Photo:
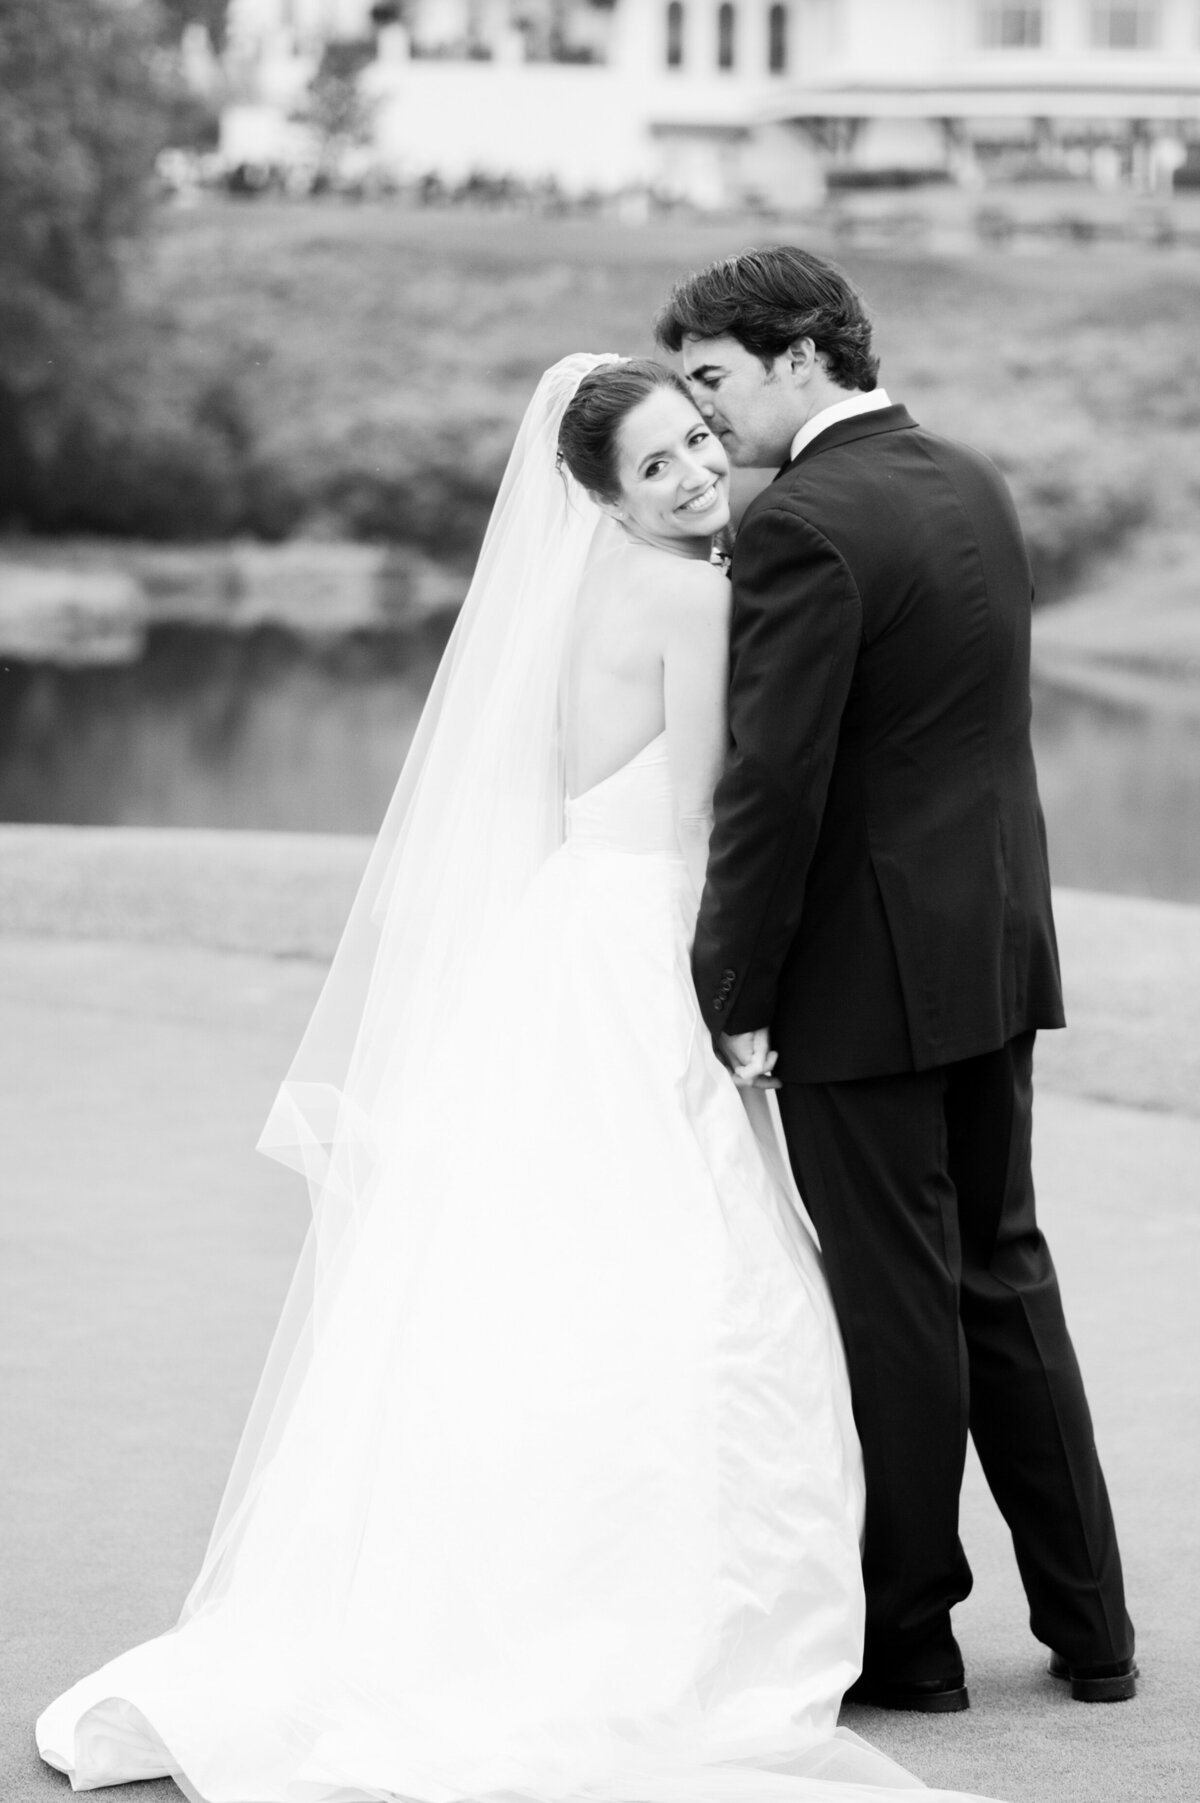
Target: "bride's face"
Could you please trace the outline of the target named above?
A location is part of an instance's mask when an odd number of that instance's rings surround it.
[[[607,508],[631,536],[642,541],[699,556],[707,556],[712,536],[729,522],[729,466],[724,450],[692,402],[670,387],[655,390],[628,413],[618,432],[617,472],[621,498]]]

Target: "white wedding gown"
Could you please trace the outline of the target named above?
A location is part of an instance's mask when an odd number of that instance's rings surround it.
[[[836,1724],[841,1695],[857,1673],[863,1621],[858,1539],[863,1486],[841,1349],[817,1253],[792,1203],[762,1094],[744,1100],[714,1056],[694,999],[687,950],[695,907],[677,846],[664,738],[569,806],[567,841],[541,868],[474,993],[434,1107],[393,1096],[381,1111],[378,1195],[320,1319],[307,1368],[212,1583],[201,1581],[178,1628],[115,1659],[54,1702],[37,1723],[41,1755],[84,1789],[170,1772],[189,1797],[211,1803],[457,1803],[460,1798],[615,1803],[860,1803],[907,1795],[919,1782]]]

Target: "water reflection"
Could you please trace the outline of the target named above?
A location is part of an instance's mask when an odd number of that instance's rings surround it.
[[[8,666],[0,717],[0,819],[25,822],[261,828],[363,833],[377,829],[452,622],[442,614],[409,632],[360,631],[316,641],[270,626],[238,633],[176,624],[152,629],[140,661],[117,667]]]
[[[218,628],[175,625],[153,629],[144,657],[134,665],[73,669],[9,663],[0,676],[0,819],[32,822],[264,828],[362,833],[375,830],[385,808],[451,623],[441,614],[416,630],[359,632],[315,642],[272,626],[234,634]],[[1200,901],[1200,716],[1117,710],[1040,684],[1035,691],[1035,738],[1055,879],[1076,886]]]
[[[1034,742],[1054,880],[1068,886],[1200,902],[1200,707],[1140,711],[1034,683]]]

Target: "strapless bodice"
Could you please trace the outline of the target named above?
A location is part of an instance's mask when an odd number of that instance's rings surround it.
[[[670,779],[665,731],[643,748],[633,759],[576,798],[567,798],[565,814],[567,842],[573,849],[611,851],[681,859],[675,820],[675,805]]]

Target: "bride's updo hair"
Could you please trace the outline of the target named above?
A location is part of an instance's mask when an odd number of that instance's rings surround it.
[[[588,492],[614,504],[621,497],[617,470],[619,429],[632,410],[658,389],[672,389],[694,405],[694,401],[685,383],[669,367],[647,359],[602,364],[583,378],[563,415],[558,436],[558,460]]]

